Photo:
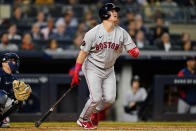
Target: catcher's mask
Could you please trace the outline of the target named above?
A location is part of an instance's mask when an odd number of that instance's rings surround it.
[[[12,61],[8,62],[8,64],[10,68],[12,71],[12,73],[18,73],[18,71],[20,63],[19,56],[15,53],[5,53],[2,58],[1,61],[1,62],[5,62],[10,60],[14,60],[16,64],[13,64]]]
[[[115,10],[118,12],[120,11],[120,8],[115,6],[113,3],[107,3],[101,7],[99,11],[99,16],[101,20],[101,21],[106,20],[111,16],[110,12],[108,11]]]

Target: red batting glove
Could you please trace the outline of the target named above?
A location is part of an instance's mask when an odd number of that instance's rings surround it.
[[[72,81],[71,86],[75,85],[73,84],[79,85],[79,79],[78,75],[80,70],[82,66],[82,64],[78,63],[76,63],[75,68],[75,69]]]
[[[78,79],[78,74],[74,74],[73,77],[71,85],[72,87],[74,84],[79,85],[79,79],[78,81],[79,77]]]
[[[136,47],[128,51],[128,52],[131,56],[135,58],[139,56],[139,52],[140,53],[138,48]]]

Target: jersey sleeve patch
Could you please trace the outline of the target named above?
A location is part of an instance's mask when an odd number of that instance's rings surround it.
[[[81,45],[84,46],[86,45],[86,42],[84,40]]]

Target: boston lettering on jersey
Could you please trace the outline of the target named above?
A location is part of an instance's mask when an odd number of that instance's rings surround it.
[[[118,50],[119,46],[119,44],[117,44],[110,42],[105,42],[97,44],[96,45],[96,50],[98,50],[106,48],[110,48],[116,50]]]

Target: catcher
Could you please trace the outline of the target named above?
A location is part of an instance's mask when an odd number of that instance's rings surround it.
[[[7,127],[9,127],[9,123],[7,122],[5,118],[15,111],[17,111],[21,106],[23,102],[21,101],[27,100],[30,95],[32,91],[30,86],[26,84],[22,81],[17,80],[17,79],[14,74],[18,72],[19,64],[20,63],[18,54],[13,53],[5,53],[2,58],[1,60],[0,75],[0,128]]]

